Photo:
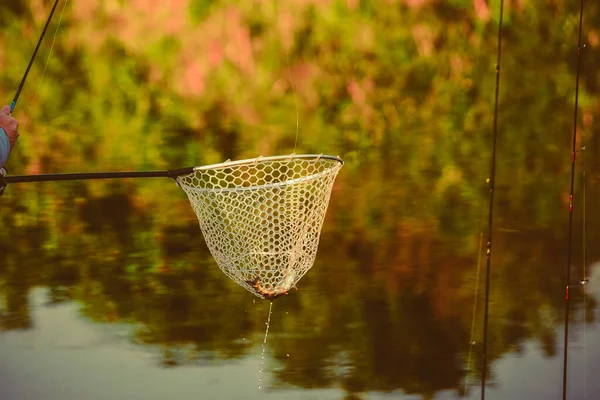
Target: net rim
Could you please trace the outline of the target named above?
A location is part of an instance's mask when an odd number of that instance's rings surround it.
[[[210,192],[214,193],[217,192],[221,193],[226,192],[237,192],[254,191],[288,186],[311,181],[330,174],[331,172],[331,168],[305,177],[304,177],[282,181],[274,183],[259,185],[255,185],[243,187],[221,188],[204,188],[194,187],[181,182],[179,184],[184,186],[188,189],[197,193],[206,192]]]
[[[218,169],[247,164],[251,164],[266,161],[275,161],[289,159],[289,160],[302,159],[323,159],[337,161],[343,166],[345,162],[338,156],[327,155],[321,154],[290,154],[292,155],[272,156],[265,157],[261,156],[255,158],[232,161],[229,160],[221,163],[214,164],[203,166],[197,166],[193,168],[193,171],[204,171],[214,169]]]
[[[318,154],[303,154],[299,155],[293,154],[292,155],[263,157],[261,156],[251,159],[247,159],[236,161],[228,161],[221,163],[204,166],[199,166],[194,168],[191,174],[181,175],[176,178],[179,186],[183,188],[184,185],[187,189],[197,193],[206,192],[238,192],[253,191],[279,187],[293,185],[308,182],[330,174],[334,170],[341,168],[344,164],[343,160],[338,156]],[[204,188],[196,187],[185,184],[182,180],[187,176],[199,171],[205,171],[216,170],[238,166],[255,164],[261,162],[267,162],[285,160],[320,160],[337,161],[339,165],[330,167],[322,171],[306,176],[268,184],[239,187],[218,188],[214,187],[210,188]]]

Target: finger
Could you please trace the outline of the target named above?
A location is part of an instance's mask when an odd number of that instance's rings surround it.
[[[1,110],[6,114],[9,115],[11,110],[10,111],[10,106],[6,105],[4,106],[3,106]]]

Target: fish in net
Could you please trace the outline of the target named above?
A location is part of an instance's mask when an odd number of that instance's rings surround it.
[[[343,165],[341,158],[322,155],[291,155],[287,156],[263,157],[194,168],[194,172],[176,178],[178,185],[185,191],[195,212],[208,247],[219,267],[228,277],[260,298],[272,300],[288,293],[312,266],[316,256],[321,231],[335,178]]]

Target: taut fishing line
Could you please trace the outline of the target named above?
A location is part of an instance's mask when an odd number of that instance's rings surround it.
[[[468,379],[470,375],[472,367],[471,363],[472,359],[473,347],[479,343],[475,340],[476,328],[476,317],[477,317],[480,288],[481,266],[482,256],[483,240],[484,232],[482,227],[483,225],[485,210],[484,204],[482,204],[480,212],[478,225],[479,229],[479,238],[477,252],[476,272],[475,281],[475,286],[473,298],[472,316],[472,320],[469,339],[469,349],[467,359],[467,369],[465,374],[464,383],[465,392],[468,385]],[[487,178],[485,183],[489,184],[489,178]]]
[[[49,63],[50,58],[52,54],[58,32],[61,25],[65,9],[67,4],[69,0],[65,0],[64,2],[56,29],[54,33],[52,42],[50,47],[49,52],[44,65],[38,84],[37,84],[35,93],[28,110],[27,117],[28,121],[31,114],[31,112],[39,94],[40,89]]]
[[[493,125],[493,140],[489,184],[489,192],[488,231],[488,240],[486,244],[486,275],[485,294],[484,317],[483,354],[483,360],[481,386],[481,399],[485,400],[485,395],[487,372],[488,338],[489,295],[490,287],[490,272],[491,266],[492,244],[493,211],[495,182],[496,158],[497,129],[498,121],[498,106],[500,74],[503,16],[504,4],[504,0],[501,0],[498,26],[497,59],[495,71],[496,75],[495,92],[495,99]]]
[[[286,57],[288,70],[288,74],[291,85],[293,91],[295,104],[296,114],[296,133],[294,145],[294,149],[293,153],[295,153],[299,134],[299,110],[298,105],[297,96],[294,83],[292,78],[290,66],[289,61],[289,54],[286,48]]]
[[[11,113],[14,109],[27,78],[36,56],[52,18],[59,1],[60,0],[55,0],[54,4],[48,17],[36,46],[28,64],[25,72],[17,89],[16,93],[12,102],[10,106]]]
[[[269,309],[267,322],[265,323],[266,327],[264,338],[262,343],[261,362],[261,366],[259,372],[259,382],[258,389],[262,389],[262,376],[264,369],[264,359],[265,353],[268,334],[270,323],[273,303],[271,302],[269,305]]]
[[[469,349],[467,361],[467,370],[465,374],[464,385],[466,391],[468,383],[468,378],[471,371],[471,364],[473,347],[476,343],[474,339],[476,324],[475,324],[477,312],[477,306],[479,294],[479,287],[481,264],[481,257],[483,238],[483,231],[481,231],[479,237],[479,242],[477,254],[476,272],[475,285],[475,290],[473,304],[472,317],[472,321],[470,333],[469,345]]]
[[[35,59],[48,27],[51,21],[56,8],[58,4],[59,0],[55,0],[55,1],[41,33],[32,55],[27,66],[23,76],[19,84],[14,97],[10,105],[10,109],[9,114],[13,114],[12,113],[16,105],[29,73]],[[4,178],[4,174],[0,174],[0,195],[2,194],[5,186],[6,186],[6,182]],[[3,128],[0,127],[0,134],[6,134]]]
[[[578,100],[579,94],[579,86],[581,67],[582,33],[582,29],[584,1],[580,0],[578,35],[577,58],[574,113],[572,141],[571,162],[570,192],[569,201],[569,221],[567,261],[565,283],[565,310],[564,333],[563,373],[562,386],[562,399],[567,400],[568,358],[569,321],[570,307],[570,301],[569,290],[570,286],[578,287],[585,286],[585,279],[580,281],[576,284],[571,284],[572,241],[573,219],[573,202],[574,188],[577,135]]]

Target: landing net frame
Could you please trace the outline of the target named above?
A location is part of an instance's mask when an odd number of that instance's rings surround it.
[[[338,157],[319,154],[293,155],[262,157],[195,167],[192,173],[178,176],[174,178],[187,195],[196,215],[208,248],[220,269],[231,279],[258,297],[271,300],[288,293],[312,266],[316,257],[322,227],[335,179],[344,162]]]

